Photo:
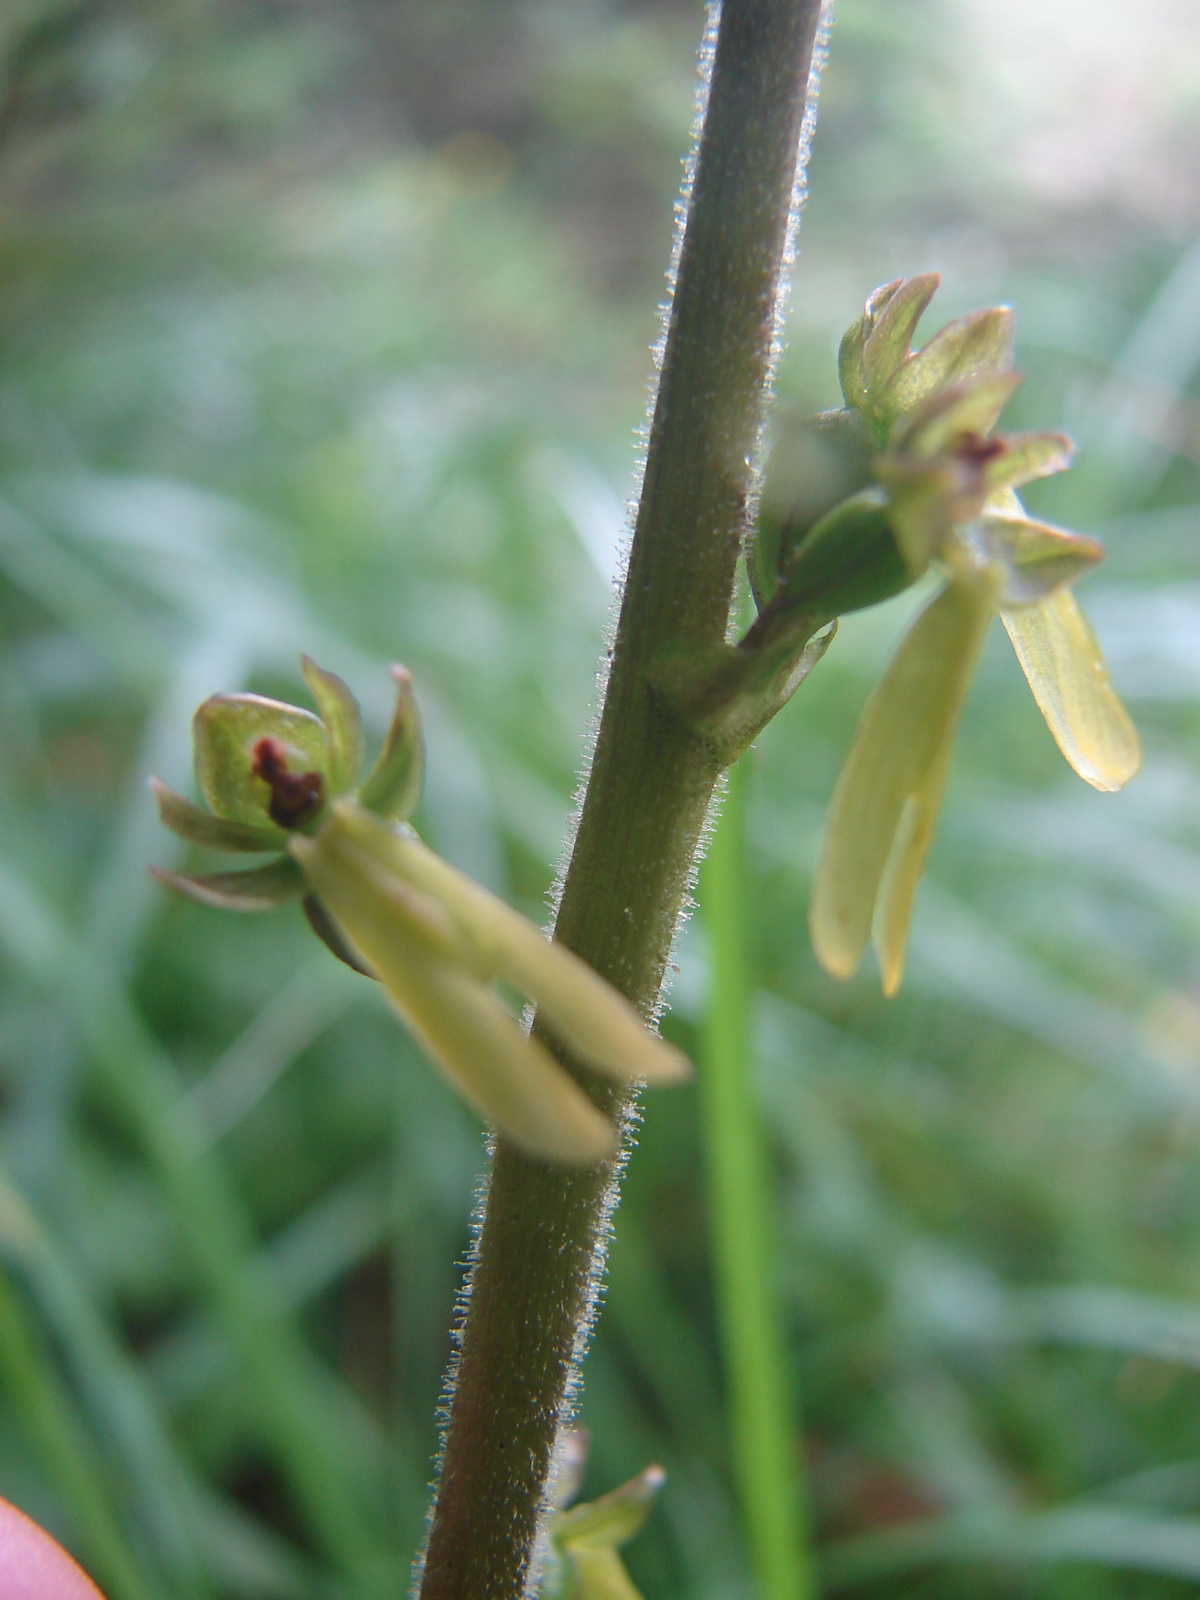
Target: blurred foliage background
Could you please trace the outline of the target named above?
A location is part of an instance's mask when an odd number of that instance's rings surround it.
[[[248,687],[297,699],[300,649],[347,677],[381,732],[393,658],[416,671],[431,755],[422,829],[443,854],[541,917],[582,755],[641,422],[703,14],[696,0],[6,0],[0,28],[0,1490],[58,1533],[118,1599],[395,1594],[421,1533],[451,1314],[484,1155],[480,1130],[402,1036],[369,986],[329,960],[296,916],[232,919],[163,897],[143,868],[180,860],[153,820],[146,775],[189,788],[189,713],[208,692]],[[816,970],[803,918],[822,810],[864,697],[914,598],[850,620],[813,678],[758,743],[749,790],[757,1065],[779,1215],[778,1273],[828,1589],[898,1596],[1162,1597],[1194,1593],[1200,1562],[1200,49],[1191,0],[1015,0],[840,0],[778,389],[805,409],[836,402],[835,341],[876,282],[937,267],[945,280],[929,323],[1001,299],[1019,308],[1017,424],[1072,428],[1081,466],[1029,496],[1040,513],[1103,536],[1110,560],[1079,590],[1147,742],[1145,772],[1117,798],[1086,791],[1059,759],[998,628],[971,696],[901,997],[884,1004],[871,972],[842,988]],[[659,1459],[669,1483],[628,1564],[650,1600],[752,1594],[731,1493],[694,1089],[652,1097],[618,1217],[607,1306],[585,1373],[590,1496]],[[683,934],[668,1031],[693,1051],[706,988],[703,927]]]

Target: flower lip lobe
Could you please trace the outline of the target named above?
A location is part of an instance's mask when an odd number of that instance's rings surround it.
[[[641,1078],[653,1086],[685,1081],[691,1070],[688,1058],[651,1030],[629,1001],[565,946],[545,936],[533,924],[427,849],[414,834],[381,821],[359,805],[345,801],[337,803],[331,827],[341,831],[345,847],[355,843],[365,859],[372,857],[415,890],[444,906],[486,975],[504,979],[535,1002],[563,1043],[591,1066],[619,1082]]]

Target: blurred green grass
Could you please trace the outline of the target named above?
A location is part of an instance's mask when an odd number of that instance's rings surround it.
[[[188,787],[188,716],[207,692],[246,686],[296,696],[301,648],[346,675],[381,732],[392,658],[416,671],[431,747],[423,830],[448,857],[538,916],[567,823],[632,475],[702,16],[696,4],[529,4],[26,0],[0,18],[0,1489],[91,1561],[113,1598],[394,1593],[420,1534],[455,1291],[483,1155],[481,1135],[365,987],[327,963],[297,918],[226,919],[162,897],[142,868],[172,859],[144,788],[148,773]],[[779,390],[803,407],[833,403],[835,339],[875,283],[909,270],[942,269],[938,316],[1005,298],[1020,311],[1018,423],[1075,429],[1082,462],[1036,498],[1041,512],[1104,536],[1111,559],[1080,591],[1146,737],[1147,769],[1119,798],[1089,793],[1062,766],[1002,638],[992,639],[968,707],[903,994],[885,1005],[870,973],[843,989],[817,972],[803,929],[808,874],[835,769],[906,602],[848,621],[826,660],[760,742],[747,801],[756,1061],[780,1222],[777,1271],[828,1579],[875,1595],[1166,1596],[1193,1592],[1200,1565],[1200,961],[1200,542],[1197,538],[1200,59],[1184,5],[1152,0],[1132,32],[1115,5],[988,8],[971,0],[844,0],[832,43]],[[670,1480],[628,1563],[650,1600],[713,1600],[752,1592],[730,1485],[695,1091],[652,1097],[618,1217],[609,1298],[585,1377],[590,1496],[660,1459]],[[669,1031],[696,1053],[708,959],[701,927],[682,935]]]

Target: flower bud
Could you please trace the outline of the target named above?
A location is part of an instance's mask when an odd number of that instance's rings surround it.
[[[847,407],[860,410],[866,407],[868,396],[864,367],[865,345],[879,318],[892,297],[903,285],[904,279],[897,279],[877,288],[867,300],[862,316],[848,328],[840,343],[838,361],[840,383]]]
[[[936,273],[917,276],[904,281],[889,297],[866,340],[863,351],[863,380],[867,396],[866,409],[873,412],[879,410],[880,398],[901,366],[910,359],[909,345],[918,323],[939,285],[940,278]]]

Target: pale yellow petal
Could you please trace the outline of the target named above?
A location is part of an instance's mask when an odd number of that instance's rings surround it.
[[[956,582],[943,589],[911,627],[864,708],[851,748],[836,782],[810,906],[810,929],[817,957],[829,973],[845,979],[857,969],[883,894],[879,941],[885,961],[885,982],[898,983],[911,899],[933,828],[955,729],[993,608],[996,585],[989,574],[976,583]]]
[[[640,1078],[656,1086],[681,1081],[692,1071],[686,1056],[649,1029],[636,1009],[612,986],[563,944],[547,939],[536,926],[425,847],[412,833],[400,833],[368,811],[348,801],[338,808],[333,823],[380,858],[405,881],[446,908],[475,952],[483,970],[506,981],[533,1000],[564,1044],[589,1064],[622,1082]]]
[[[618,1143],[617,1129],[542,1046],[528,1036],[475,975],[451,957],[426,916],[432,901],[373,861],[364,871],[361,856],[335,834],[293,841],[293,849],[322,902],[358,955],[378,978],[401,1017],[461,1095],[510,1140],[531,1154],[554,1160],[589,1164],[611,1157]]]
[[[1137,771],[1141,763],[1141,743],[1136,729],[1112,686],[1096,637],[1071,592],[1062,588],[1035,605],[1002,613],[1004,624],[1037,703],[1061,751],[1078,774],[1098,790],[1119,790]]]
[[[630,1579],[619,1554],[614,1550],[569,1550],[567,1558],[571,1567],[573,1580],[572,1593],[574,1600],[642,1600],[642,1596]]]
[[[878,891],[872,924],[872,942],[880,965],[883,993],[890,998],[898,991],[903,977],[908,931],[916,888],[924,870],[925,861],[936,827],[952,749],[952,736],[946,739],[941,754],[924,775],[918,788],[906,797]]]

